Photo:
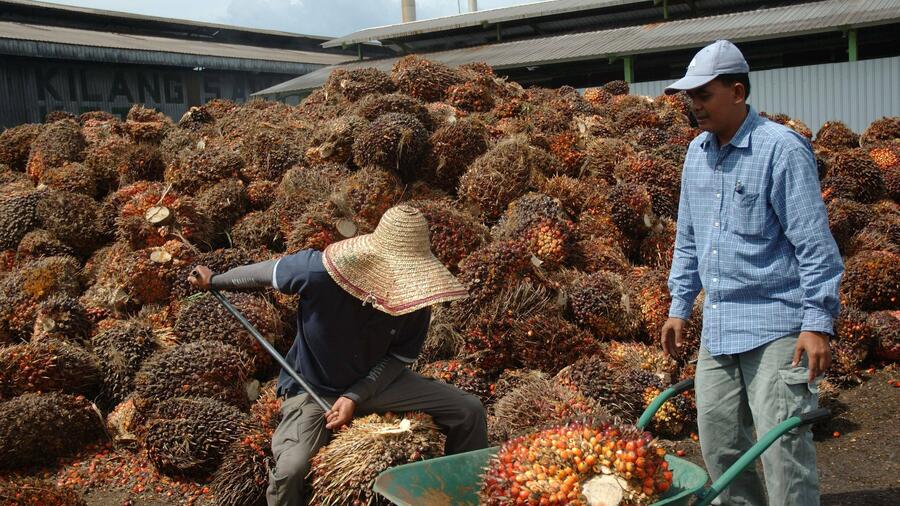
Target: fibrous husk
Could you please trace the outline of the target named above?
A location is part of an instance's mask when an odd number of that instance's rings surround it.
[[[885,191],[883,175],[881,171],[864,149],[853,149],[837,152],[830,160],[826,175],[822,182],[823,197],[827,200],[834,198],[846,198],[865,203],[874,202],[881,198]]]
[[[275,201],[276,195],[277,183],[270,181],[253,181],[248,184],[246,190],[249,205],[252,210],[267,210]]]
[[[648,235],[641,240],[638,253],[639,260],[642,265],[669,270],[671,266],[674,254],[674,247],[677,230],[677,225],[675,220],[664,217],[658,220],[653,226]]]
[[[900,255],[885,251],[863,251],[852,256],[845,262],[845,271],[841,285],[841,293],[852,304],[864,310],[897,309],[900,295]]]
[[[232,228],[229,235],[234,246],[251,250],[261,248],[265,248],[277,252],[285,250],[284,239],[280,232],[276,215],[271,211],[252,211],[239,219]]]
[[[143,410],[147,402],[160,401],[175,397],[209,397],[243,408],[248,407],[248,401],[244,386],[244,382],[251,370],[252,360],[244,351],[228,344],[216,341],[198,341],[179,345],[156,352],[146,359],[135,376],[134,382],[136,397],[142,400],[139,409]]]
[[[367,95],[377,95],[391,93],[396,90],[396,85],[387,73],[373,68],[349,69],[348,70],[340,69],[335,70],[330,74],[323,87],[329,97],[334,96],[340,97],[349,102],[354,102]]]
[[[571,217],[577,217],[584,209],[598,204],[601,200],[602,188],[593,181],[580,179],[567,176],[554,176],[543,182],[540,187],[540,193],[544,194],[559,201],[567,215]]]
[[[102,434],[102,419],[94,406],[82,396],[52,392],[50,393],[27,393],[10,400],[0,403],[0,467],[12,469],[35,464],[50,464],[58,458],[73,454],[85,445],[94,441]]]
[[[353,504],[372,506],[386,504],[386,500],[377,495],[372,489],[375,478],[386,469],[411,462],[442,456],[444,438],[430,417],[420,413],[409,413],[401,417],[392,414],[380,415],[375,414],[354,420],[348,428],[337,433],[329,444],[321,449],[311,461],[311,475],[312,495],[309,501],[310,506],[339,506]]]
[[[170,475],[204,476],[210,474],[217,468],[230,444],[239,439],[246,428],[249,418],[237,408],[213,399],[205,398],[184,398],[176,397],[164,401],[157,405],[140,430],[140,444],[147,450],[149,459],[160,472]]]
[[[182,150],[165,168],[164,180],[172,185],[174,189],[180,192],[195,193],[222,180],[238,177],[244,165],[244,161],[237,150],[224,141],[210,140],[195,148]]]
[[[134,377],[144,360],[149,357],[156,347],[153,330],[149,322],[137,319],[108,321],[103,329],[91,339],[93,350],[101,359],[101,367],[103,374],[104,395],[113,404],[124,401],[134,389]]]
[[[460,82],[461,78],[453,69],[441,63],[431,61],[417,55],[408,55],[397,61],[392,68],[391,77],[397,85],[399,91],[426,102],[442,101],[445,97],[449,87]]]
[[[196,200],[198,213],[208,217],[213,232],[219,236],[225,236],[237,220],[246,214],[248,205],[245,185],[240,179],[227,179],[213,185],[199,193]]]
[[[488,229],[468,213],[456,209],[446,201],[434,200],[417,200],[409,202],[410,205],[420,210],[426,218],[429,226],[431,250],[441,262],[445,266],[452,272],[458,272],[460,262],[474,251],[482,246],[488,240]]]
[[[9,399],[26,392],[57,391],[89,395],[96,392],[101,380],[98,358],[76,345],[53,339],[43,339],[34,342],[4,347],[0,347],[0,399]]]
[[[403,193],[400,179],[393,173],[373,167],[363,167],[339,183],[329,199],[343,215],[351,219],[360,228],[360,232],[368,232],[374,230],[385,211],[399,202]]]
[[[79,126],[74,120],[66,119],[44,125],[32,143],[26,170],[29,176],[35,181],[39,181],[46,171],[61,166],[66,162],[78,162],[83,160],[86,142]]]
[[[580,173],[584,176],[588,176],[604,180],[609,183],[615,182],[614,173],[616,166],[630,154],[634,151],[626,142],[616,138],[598,138],[587,145],[585,153],[585,160]]]
[[[38,136],[42,127],[40,124],[23,124],[11,128],[5,129],[0,133],[0,164],[8,165],[12,170],[21,172],[26,170],[32,143]]]
[[[289,170],[282,179],[276,191],[276,198],[270,209],[276,214],[282,236],[290,237],[295,221],[309,211],[312,205],[324,202],[339,187],[345,184],[351,173],[345,166],[330,163],[308,167],[297,167]]]
[[[187,130],[200,130],[207,126],[215,123],[215,119],[206,107],[202,107],[192,106],[183,114],[178,123],[178,127]]]
[[[87,341],[92,325],[85,308],[81,305],[77,298],[63,294],[55,294],[41,302],[37,307],[34,328],[32,335],[32,340],[37,341],[45,339],[58,339],[78,344],[83,344]]]
[[[351,115],[343,116],[330,120],[313,130],[305,156],[307,162],[313,165],[328,163],[346,164],[353,159],[353,144],[357,137],[365,130],[370,122],[358,116]]]
[[[258,428],[254,428],[239,435],[226,449],[219,465],[212,477],[209,488],[213,503],[237,506],[257,506],[265,503],[265,494],[269,479],[269,470],[276,466],[271,449],[271,435]]]
[[[26,234],[38,225],[37,206],[43,191],[11,191],[0,195],[0,249],[15,249]]]
[[[88,255],[100,246],[101,234],[97,227],[98,214],[100,210],[97,202],[87,195],[65,191],[52,191],[43,193],[36,207],[36,214],[41,224],[41,228],[48,231],[65,244],[70,246],[83,255]]]
[[[76,162],[66,162],[60,167],[51,170],[45,171],[40,182],[53,190],[66,191],[83,194],[92,198],[96,197],[98,190],[97,181],[94,172],[83,164]]]
[[[254,357],[253,370],[259,372],[264,371],[271,363],[271,358],[263,347],[223,305],[214,297],[206,293],[181,302],[172,331],[181,342],[218,341],[230,344]],[[226,292],[222,292],[230,301],[271,344],[277,342],[281,334],[280,321],[272,305],[264,299],[254,294]]]
[[[608,271],[600,271],[590,274],[576,274],[574,281],[565,288],[568,309],[576,322],[591,330],[599,340],[617,340],[632,338],[638,330],[640,322],[639,312],[633,296],[627,289],[621,276]]]
[[[615,240],[605,237],[593,237],[578,241],[574,246],[574,264],[581,270],[588,273],[604,270],[613,272],[621,275],[627,273],[631,266],[621,247]]]
[[[388,113],[380,116],[360,132],[353,144],[353,162],[360,167],[370,167],[397,172],[408,183],[420,177],[421,163],[427,149],[428,132],[415,117],[400,113]]]
[[[471,163],[488,149],[488,142],[485,128],[480,122],[463,119],[441,127],[435,131],[429,139],[428,143],[430,147],[425,165],[431,173],[428,178],[441,188],[449,192],[455,192],[458,186],[460,178]]]
[[[243,140],[241,150],[245,163],[241,170],[242,177],[249,181],[265,180],[272,181],[280,181],[286,171],[302,162],[304,158],[307,132],[295,127],[286,125],[271,128],[267,123],[263,128],[256,130],[248,137]]]
[[[125,128],[131,138],[136,142],[146,142],[158,144],[165,136],[168,130],[175,128],[174,122],[164,114],[153,109],[143,107],[143,105],[135,104],[129,111],[126,117]]]

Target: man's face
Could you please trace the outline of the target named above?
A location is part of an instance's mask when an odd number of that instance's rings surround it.
[[[714,133],[718,133],[728,130],[734,121],[744,109],[743,101],[743,86],[737,83],[730,85],[725,84],[718,79],[714,80],[701,87],[686,91],[688,95],[692,100],[692,110],[697,120],[700,129]]]

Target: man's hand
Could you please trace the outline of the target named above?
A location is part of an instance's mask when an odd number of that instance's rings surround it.
[[[198,266],[192,270],[188,277],[188,282],[201,290],[205,291],[210,289],[210,281],[213,274],[209,268],[205,266]]]
[[[332,409],[325,414],[326,420],[326,428],[330,430],[336,430],[348,424],[352,420],[356,405],[354,401],[346,397],[342,396],[336,400],[332,407]]]
[[[808,358],[809,382],[812,383],[815,378],[823,373],[830,367],[831,361],[831,355],[828,335],[820,332],[802,331],[799,336],[793,358],[792,366],[797,367],[800,363],[804,350]]]
[[[674,358],[680,355],[686,321],[682,319],[673,317],[669,317],[662,328],[660,337],[663,350],[668,354]]]

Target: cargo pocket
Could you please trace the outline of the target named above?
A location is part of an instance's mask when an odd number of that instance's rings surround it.
[[[805,367],[795,367],[797,368],[779,370],[781,390],[780,400],[781,408],[779,422],[817,408],[818,384],[818,378],[812,383],[808,382],[809,369]],[[808,430],[811,425],[803,425],[790,430],[790,434],[799,434],[804,430]]]
[[[739,193],[735,192],[731,206],[728,225],[730,231],[736,234],[749,236],[758,235],[762,235],[764,229],[766,214],[765,215],[765,207],[760,201],[758,193]]]

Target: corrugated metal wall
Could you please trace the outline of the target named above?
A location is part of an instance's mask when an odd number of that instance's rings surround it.
[[[751,93],[749,101],[757,110],[773,113],[783,113],[806,123],[815,133],[825,121],[837,119],[842,121],[856,132],[861,132],[873,121],[883,116],[900,116],[900,57],[888,58],[751,72]],[[653,96],[659,95],[673,80],[632,83],[632,93]]]
[[[225,98],[241,102],[247,100],[251,93],[288,79],[293,75],[227,71],[208,71],[196,72],[180,68],[117,64],[99,64],[0,56],[0,127],[9,127],[24,123],[41,122],[48,111],[63,110],[76,114],[93,110],[104,110],[123,117],[134,103],[140,103],[163,112],[177,121],[189,106],[202,104],[215,98]]]

